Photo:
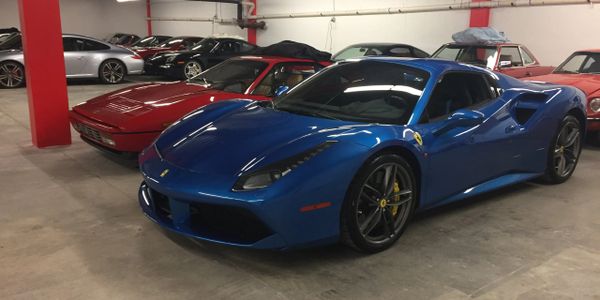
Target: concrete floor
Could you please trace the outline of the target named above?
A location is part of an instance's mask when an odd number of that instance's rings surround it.
[[[136,195],[141,177],[134,167],[101,154],[74,136],[72,146],[41,150],[32,147],[29,136],[26,91],[19,90],[0,90],[0,299],[332,299],[600,299],[600,149],[587,147],[572,179],[563,185],[548,186],[526,183],[450,207],[418,215],[396,246],[380,254],[364,256],[340,246],[287,253],[252,251],[194,242],[167,234],[144,217],[138,207]],[[71,105],[116,88],[112,86],[79,84],[68,87]]]

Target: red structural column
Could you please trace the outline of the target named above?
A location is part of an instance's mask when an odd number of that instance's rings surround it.
[[[38,147],[42,147],[71,144],[71,136],[68,117],[68,97],[67,92],[62,37],[59,0],[18,0],[25,62],[26,80],[29,105],[31,131],[33,144]]]
[[[489,26],[490,14],[490,8],[472,8],[470,14],[470,27],[487,27]],[[474,0],[471,2],[488,2],[491,0]]]
[[[151,0],[146,0],[146,8],[147,26],[147,30],[148,36],[151,36],[152,34],[152,22],[150,18],[152,17],[151,8]]]
[[[248,36],[248,41],[249,43],[256,44],[257,40],[257,29],[253,28],[248,28],[247,32]],[[252,0],[250,1],[254,3],[254,8],[252,12],[251,11],[251,15],[256,15],[257,13],[257,0]]]

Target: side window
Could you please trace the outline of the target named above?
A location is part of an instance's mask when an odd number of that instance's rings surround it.
[[[592,73],[596,74],[600,73],[600,62],[599,57],[590,55],[585,62],[582,67],[582,72],[587,73]]]
[[[533,64],[535,62],[532,55],[530,53],[526,48],[521,47],[521,52],[523,56],[523,60],[525,65]]]
[[[255,46],[252,45],[248,43],[242,42],[241,45],[241,52],[248,52],[254,50]]]
[[[512,65],[512,67],[523,66],[523,62],[520,53],[519,48],[514,46],[505,46],[501,48],[500,57],[500,61],[510,61]]]
[[[412,55],[410,49],[406,47],[396,47],[389,50],[392,55],[398,57],[412,57]]]
[[[314,74],[324,67],[318,64],[296,63],[280,63],[273,67],[252,93],[255,95],[262,95],[268,97],[274,97],[277,89],[281,86],[286,86],[292,88],[310,76]]]
[[[414,55],[415,57],[422,58],[428,58],[429,56],[429,54],[419,49],[415,48],[413,49]]]
[[[63,39],[63,47],[65,52],[68,52],[75,51],[74,43],[74,39],[73,38],[65,37]]]
[[[222,54],[231,54],[239,52],[240,47],[239,43],[230,41],[224,41],[226,42],[222,42],[219,48],[219,53]]]
[[[110,47],[101,43],[95,41],[89,40],[82,40],[84,41],[83,50],[86,51],[91,51],[106,50],[110,49]]]
[[[471,107],[475,107],[497,97],[497,95],[494,95],[491,87],[483,74],[473,73],[447,73],[437,84],[428,102],[422,121],[425,122],[438,120],[446,117],[458,110]]]

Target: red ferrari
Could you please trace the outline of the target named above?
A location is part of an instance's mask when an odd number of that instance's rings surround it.
[[[524,79],[534,81],[539,81],[564,85],[570,85],[578,88],[586,94],[587,98],[587,130],[589,134],[593,134],[596,141],[600,141],[600,49],[593,50],[584,50],[575,52],[561,64],[550,74],[542,76],[530,77]]]
[[[247,56],[230,59],[186,81],[170,83],[151,83],[136,85],[94,98],[74,106],[70,112],[71,123],[83,140],[100,149],[122,154],[133,154],[141,152],[147,146],[168,126],[186,114],[204,105],[223,100],[239,98],[258,100],[270,100],[278,89],[290,88],[331,63],[296,58]]]

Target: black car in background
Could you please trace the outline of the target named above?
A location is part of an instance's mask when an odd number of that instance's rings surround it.
[[[140,48],[153,47],[157,46],[168,40],[172,38],[171,36],[159,35],[151,35],[153,36],[148,36],[139,40],[131,45],[130,47],[136,47]]]
[[[413,46],[405,44],[387,43],[363,43],[359,44],[355,44],[347,47],[340,51],[332,57],[332,60],[337,61],[346,59],[355,58],[366,56],[385,56],[402,57],[425,58],[429,57],[429,54]]]
[[[162,53],[146,60],[144,69],[146,74],[161,75],[181,79],[186,79],[191,78],[199,74],[203,71],[211,67],[232,57],[252,53],[256,48],[256,46],[237,38],[210,37],[204,39],[186,51]]]

